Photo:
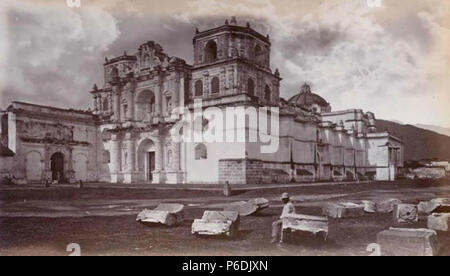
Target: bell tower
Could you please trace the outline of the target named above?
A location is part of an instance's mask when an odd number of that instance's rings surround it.
[[[222,26],[200,32],[197,28],[193,39],[194,57],[194,64],[192,69],[191,92],[190,99],[202,99],[204,104],[208,105],[208,101],[213,100],[215,105],[228,104],[235,104],[239,102],[271,106],[278,105],[279,97],[279,84],[281,80],[277,69],[274,74],[270,67],[270,51],[271,43],[268,35],[264,36],[251,28],[250,23],[247,22],[245,26],[240,26],[234,16],[230,21],[226,20]]]

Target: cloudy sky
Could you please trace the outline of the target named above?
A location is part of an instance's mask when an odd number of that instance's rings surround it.
[[[306,81],[311,83],[314,91],[327,99],[335,109],[359,108],[376,113],[377,117],[414,124],[419,123],[450,127],[450,0],[382,0],[382,7],[369,7],[366,0],[187,0],[141,0],[80,0],[81,7],[70,8],[64,0],[2,0],[0,4],[0,108],[5,108],[12,100],[17,100],[49,105],[86,109],[91,105],[89,91],[93,84],[103,85],[102,64],[106,55],[110,58],[122,54],[124,50],[132,54],[141,43],[150,40],[159,42],[168,54],[192,62],[192,37],[196,26],[201,30],[221,25],[225,20],[233,15],[237,16],[239,24],[244,25],[248,20],[258,32],[270,35],[272,43],[272,69],[278,68],[283,78],[281,90],[282,97],[287,98],[298,92],[300,85]]]

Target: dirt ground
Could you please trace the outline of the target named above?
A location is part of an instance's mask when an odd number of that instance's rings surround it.
[[[322,206],[328,202],[346,200],[399,198],[404,202],[413,203],[438,197],[450,197],[450,181],[405,181],[339,185],[329,185],[306,187],[296,187],[234,191],[233,196],[226,198],[217,190],[196,191],[179,189],[173,190],[166,190],[147,188],[120,188],[108,187],[79,189],[75,187],[31,188],[8,186],[0,186],[0,255],[68,255],[66,248],[69,243],[79,243],[82,255],[279,255],[370,255],[366,250],[368,244],[376,242],[376,233],[393,226],[391,214],[367,214],[360,218],[329,220],[329,239],[327,243],[315,242],[305,239],[292,244],[270,244],[271,224],[281,213],[280,193],[287,191],[291,194],[298,213],[316,215],[320,215]],[[240,234],[235,239],[223,238],[196,238],[190,232],[192,221],[201,217],[204,210],[220,209],[229,202],[251,199],[255,197],[264,197],[270,200],[271,206],[257,215],[241,218]],[[186,205],[185,214],[186,220],[179,226],[172,228],[162,226],[150,227],[135,222],[137,213],[144,208],[151,208],[162,202],[179,202]],[[450,233],[439,233],[439,255],[450,255]],[[426,216],[421,216],[419,222],[402,226],[410,228],[426,227]]]

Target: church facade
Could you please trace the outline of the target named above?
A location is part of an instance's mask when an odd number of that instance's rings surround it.
[[[25,183],[50,179],[63,182],[88,181],[119,183],[156,183],[161,184],[190,183],[216,183],[245,184],[357,180],[373,179],[380,180],[394,180],[398,171],[403,165],[403,141],[389,133],[377,131],[374,114],[357,109],[334,111],[326,100],[312,92],[308,84],[301,85],[299,93],[287,100],[280,97],[281,74],[270,67],[271,39],[253,30],[249,24],[242,26],[234,18],[219,27],[203,31],[196,30],[193,40],[194,64],[188,64],[182,58],[168,56],[157,42],[149,41],[140,45],[136,52],[104,60],[104,83],[102,87],[95,85],[90,93],[93,100],[93,111],[68,110],[17,102],[13,102],[7,110],[2,112],[2,143],[14,155],[2,157],[2,173],[12,172],[17,179]],[[223,121],[225,126],[220,133],[225,137],[237,137],[240,130],[244,136],[236,139],[219,139],[214,141],[174,139],[174,134],[184,136],[193,126],[193,133],[202,134],[215,128],[214,122]],[[260,150],[268,143],[276,141],[275,150],[271,152]],[[218,120],[208,116],[208,110],[226,114]],[[267,115],[267,129],[261,125],[261,112]],[[238,110],[252,110],[241,116]],[[262,139],[252,140],[253,135]]]

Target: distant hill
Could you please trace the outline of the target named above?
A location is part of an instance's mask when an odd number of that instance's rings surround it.
[[[445,135],[450,136],[450,128],[446,128],[432,125],[418,124],[415,125],[415,126],[420,128],[433,131],[438,133],[441,134]]]
[[[409,125],[405,125],[390,121],[381,120],[377,120],[377,127],[378,131],[388,130],[392,134],[403,139],[405,143],[405,161],[411,160],[432,159],[434,158],[446,160],[450,160],[450,137],[436,132]]]

